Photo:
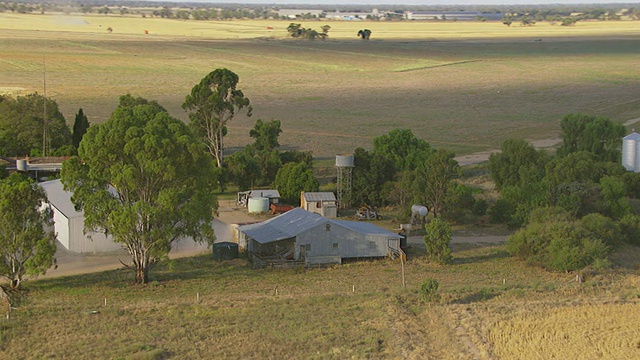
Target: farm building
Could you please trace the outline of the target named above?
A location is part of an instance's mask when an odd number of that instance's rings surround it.
[[[334,192],[301,192],[301,208],[310,212],[316,213],[329,218],[337,218],[337,210],[338,204]]]
[[[53,180],[44,182],[39,184],[47,194],[48,204],[53,212],[54,230],[57,234],[58,240],[67,250],[78,253],[87,253],[110,252],[122,249],[121,245],[114,242],[109,237],[102,233],[92,232],[84,234],[84,217],[83,212],[77,211],[71,200],[72,193],[64,190],[60,180]]]
[[[71,200],[72,193],[64,190],[60,179],[39,183],[47,195],[48,205],[53,212],[54,228],[58,240],[67,250],[77,253],[98,253],[111,252],[123,250],[123,247],[101,232],[90,232],[84,233],[84,213],[76,210]],[[205,244],[196,243],[192,238],[180,238],[172,243],[171,253],[198,252],[205,252],[209,246]],[[231,230],[228,225],[214,219],[211,224],[219,240],[231,237]]]
[[[268,199],[267,207],[271,204],[279,204],[281,196],[278,190],[273,190],[269,189],[267,190],[254,190],[238,192],[237,195],[237,204],[244,207],[248,207],[249,203],[249,199],[256,198],[264,198]]]
[[[369,223],[330,219],[299,208],[295,208],[283,214],[260,223],[238,226],[238,233],[239,246],[245,249],[256,263],[285,263],[289,261],[308,265],[319,264],[340,264],[344,259],[382,257],[400,254],[400,244],[402,236]]]

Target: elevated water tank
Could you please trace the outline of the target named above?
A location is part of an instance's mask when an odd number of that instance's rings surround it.
[[[336,167],[354,167],[354,156],[352,155],[336,155]]]
[[[21,160],[16,160],[16,169],[19,171],[27,171],[28,169],[27,161],[24,159],[19,159]]]
[[[413,204],[411,209],[413,214],[425,217],[428,213],[428,208],[422,205],[417,204]]]
[[[640,134],[634,132],[623,138],[622,145],[622,164],[626,170],[636,172],[640,171],[640,147],[638,143],[640,140]]]
[[[249,198],[248,203],[248,212],[251,213],[258,213],[265,212],[269,211],[269,199],[265,197],[258,197],[254,198]]]

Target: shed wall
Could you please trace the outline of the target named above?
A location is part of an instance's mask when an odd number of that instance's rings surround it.
[[[339,256],[343,258],[376,257],[382,257],[387,256],[388,252],[389,238],[385,236],[370,235],[364,234],[332,223],[327,231],[326,224],[322,224],[298,235],[296,239],[295,259],[301,259],[301,249],[306,245],[310,245],[311,249],[307,253],[307,257],[330,256]],[[399,249],[399,240],[393,238],[392,245]],[[337,248],[333,246],[337,243]]]

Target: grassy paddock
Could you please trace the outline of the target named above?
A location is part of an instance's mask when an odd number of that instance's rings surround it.
[[[277,358],[425,358],[441,359],[504,358],[553,358],[560,349],[585,359],[634,357],[640,331],[637,327],[638,282],[632,271],[620,268],[597,275],[586,271],[583,285],[572,281],[573,274],[551,273],[528,266],[507,256],[503,246],[482,247],[467,244],[454,247],[455,259],[451,265],[442,266],[429,263],[420,248],[413,249],[406,265],[407,289],[401,286],[400,263],[385,260],[357,262],[325,269],[252,270],[239,260],[219,263],[206,256],[175,260],[171,268],[163,267],[152,273],[152,283],[141,287],[130,285],[131,274],[123,270],[25,283],[28,295],[7,321],[3,312],[0,324],[0,356],[8,358]],[[435,278],[440,284],[441,299],[432,305],[419,300],[418,289],[424,278]],[[637,248],[627,248],[625,252],[639,253]]]
[[[254,104],[254,118],[239,116],[230,123],[228,144],[235,148],[251,142],[248,132],[257,119],[283,121],[282,146],[313,151],[318,158],[352,152],[356,146],[370,148],[372,138],[396,128],[410,128],[419,138],[461,154],[497,148],[505,138],[541,139],[558,136],[558,119],[566,113],[579,112],[608,116],[620,122],[640,116],[640,78],[637,59],[640,54],[640,39],[635,35],[638,22],[582,22],[571,28],[540,23],[533,27],[505,26],[497,22],[397,22],[327,22],[332,26],[328,41],[297,41],[286,37],[287,21],[221,21],[201,22],[113,16],[72,16],[1,14],[0,19],[0,92],[19,94],[43,91],[44,69],[46,64],[47,95],[56,99],[69,123],[80,107],[94,124],[102,122],[112,113],[119,96],[128,93],[159,101],[173,115],[184,120],[188,118],[180,106],[189,91],[208,71],[225,66],[240,75],[240,87]],[[363,26],[374,30],[371,41],[361,41],[354,35]],[[303,22],[304,27],[319,28],[324,22]]]

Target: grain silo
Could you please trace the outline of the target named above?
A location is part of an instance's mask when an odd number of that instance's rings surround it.
[[[640,135],[636,132],[634,132],[623,138],[622,145],[622,165],[629,171],[640,172]]]
[[[351,198],[352,178],[352,172],[354,165],[354,155],[348,155],[344,156],[338,155],[336,156],[337,180],[337,198],[339,207],[344,208],[348,207]]]

